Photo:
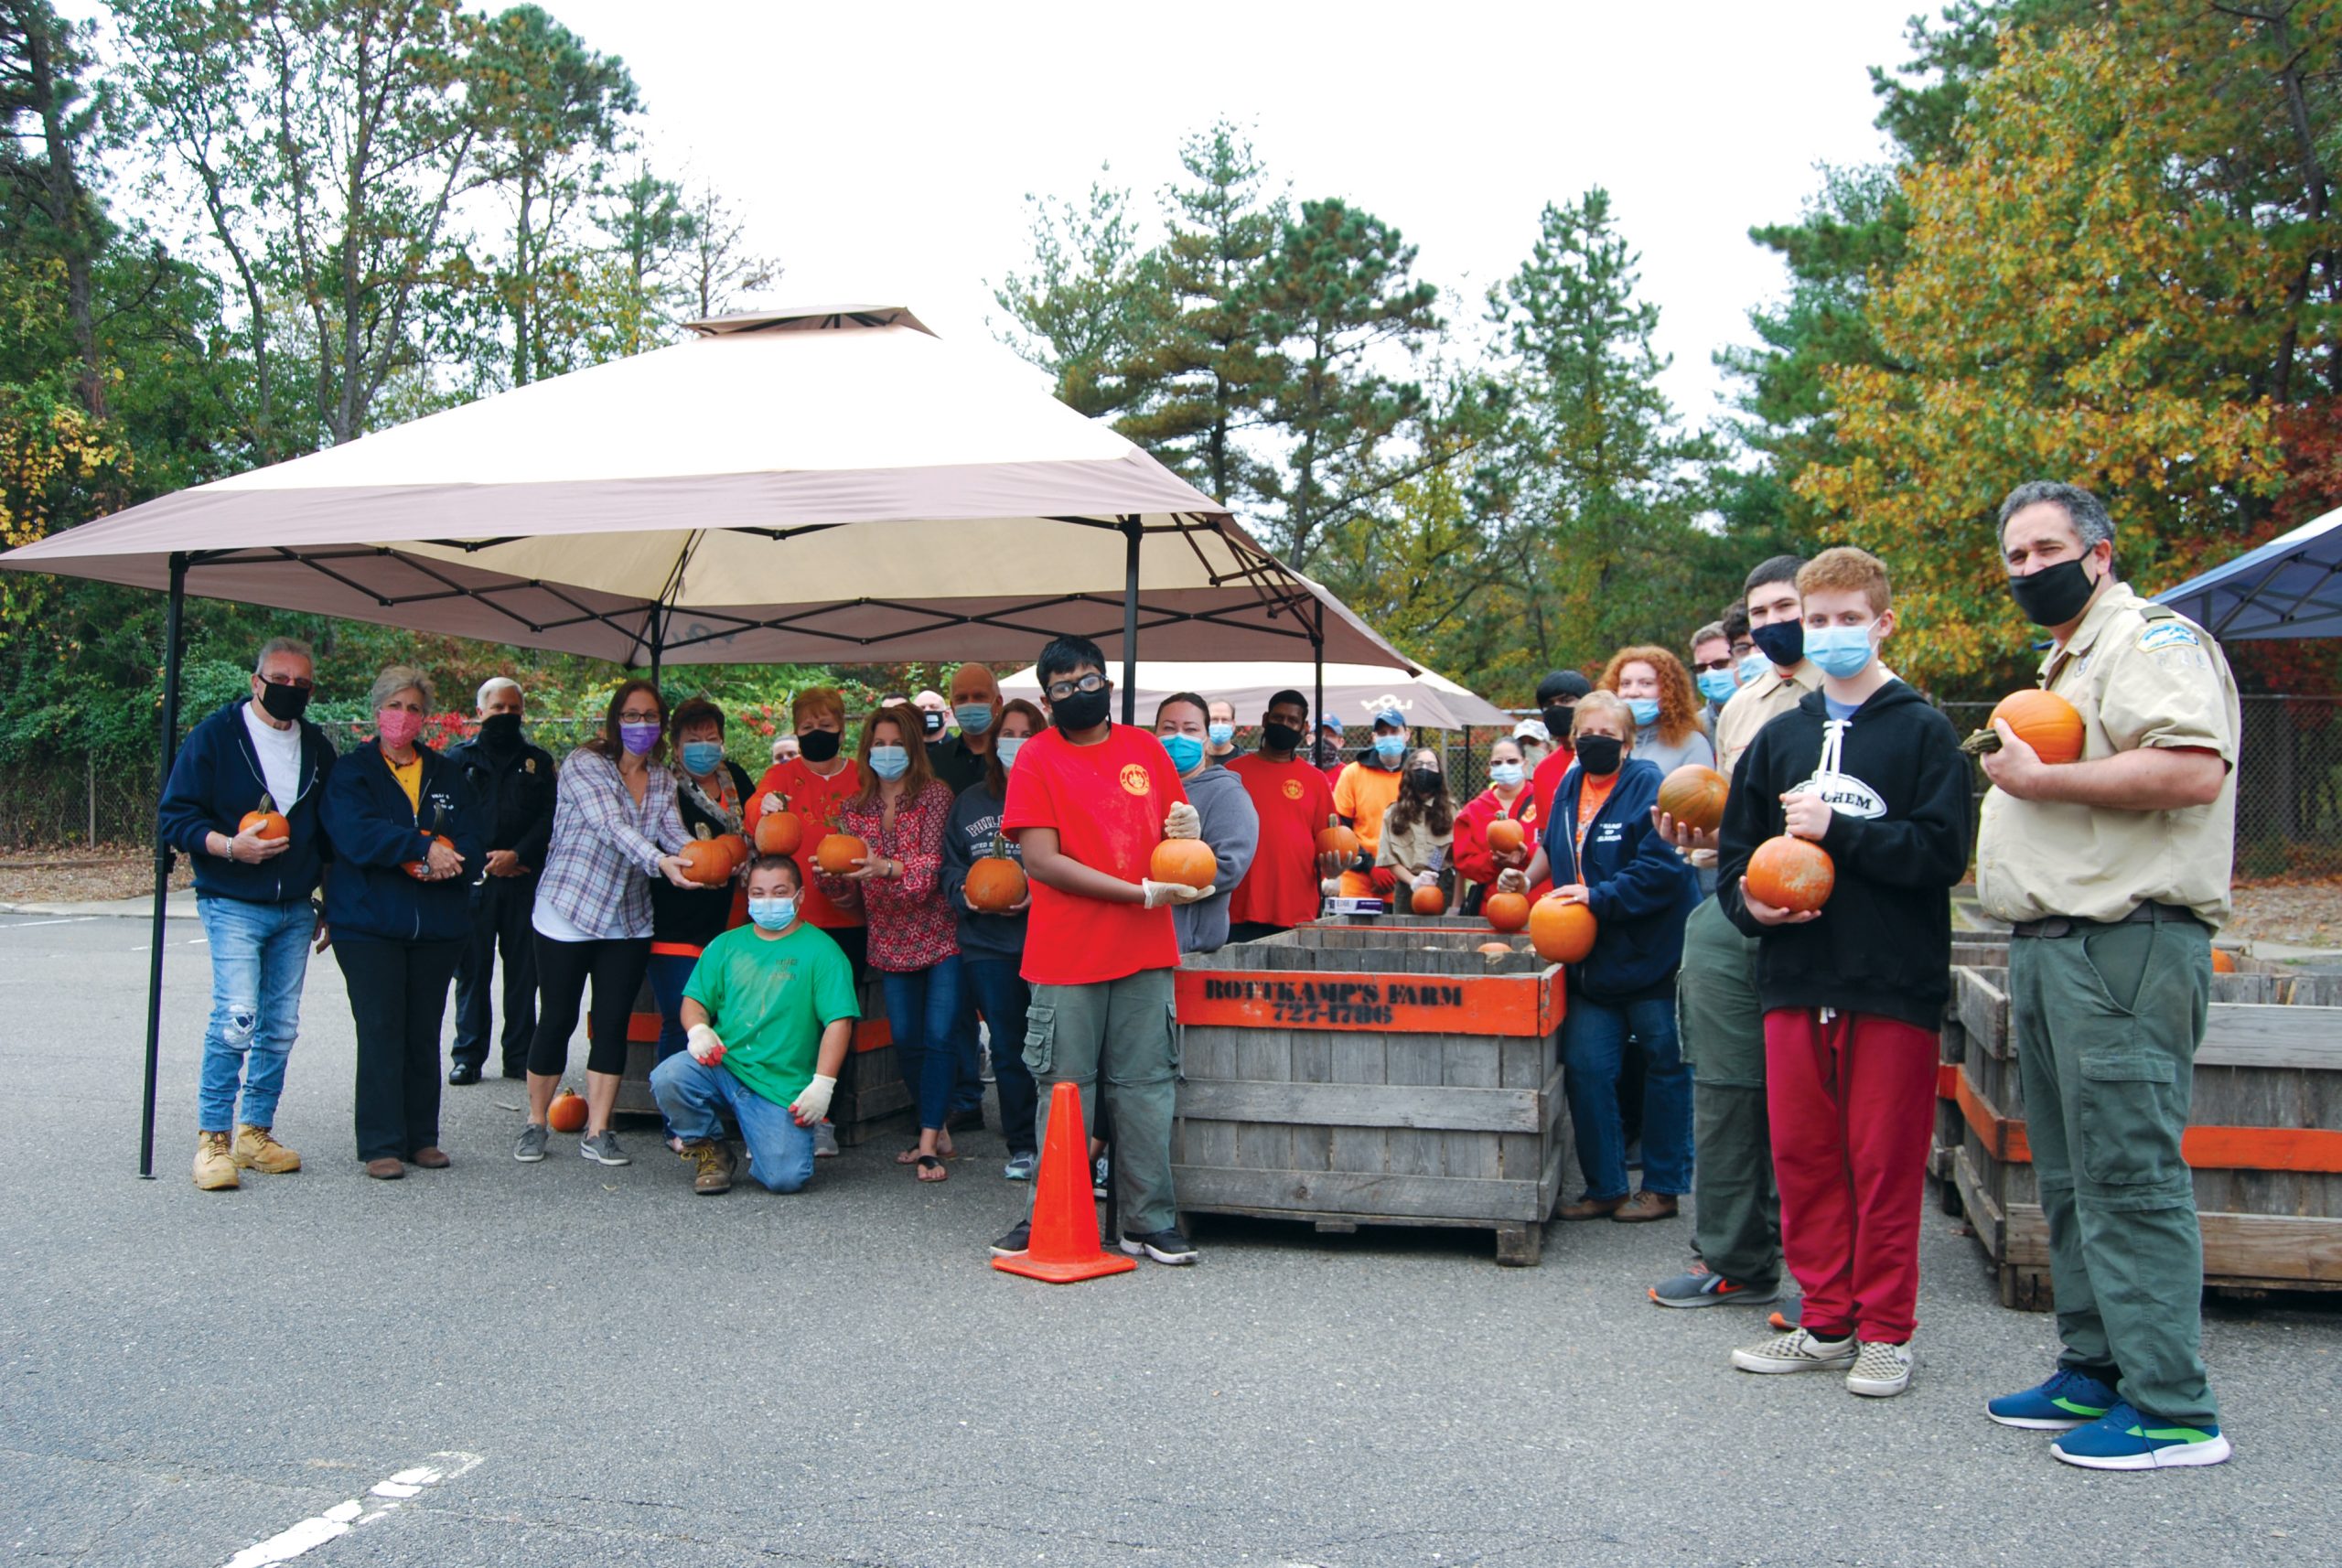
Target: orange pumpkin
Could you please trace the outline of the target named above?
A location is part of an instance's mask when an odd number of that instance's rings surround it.
[[[1658,808],[1681,824],[1701,832],[1713,832],[1720,826],[1729,789],[1729,779],[1714,768],[1696,764],[1687,764],[1671,771],[1663,781],[1657,798]]]
[[[1346,864],[1356,857],[1361,846],[1354,831],[1340,823],[1338,817],[1329,817],[1327,826],[1317,832],[1316,841],[1318,853],[1335,854]]]
[[[692,841],[679,854],[684,875],[688,879],[704,886],[714,886],[728,882],[736,867],[721,838],[702,838]]]
[[[1528,926],[1531,916],[1530,902],[1524,895],[1505,891],[1489,894],[1484,904],[1484,915],[1492,928],[1502,932],[1517,932]]]
[[[1445,913],[1446,907],[1446,896],[1437,885],[1415,887],[1411,894],[1410,906],[1412,913],[1422,916],[1435,916]]]
[[[788,808],[786,798],[774,793],[766,797],[766,805],[756,828],[755,845],[758,853],[774,855],[794,855],[801,845],[804,829],[802,819]]]
[[[867,858],[870,853],[865,842],[854,835],[839,832],[830,832],[820,841],[815,853],[816,864],[822,872],[833,876],[843,875],[854,870],[856,861]]]
[[[1514,950],[1508,942],[1491,941],[1479,945],[1477,950],[1490,958],[1509,956]]]
[[[1488,843],[1494,852],[1509,855],[1521,850],[1526,843],[1526,831],[1520,822],[1508,817],[1498,817],[1491,822],[1487,832]]]
[[[723,848],[730,861],[735,871],[746,865],[754,853],[747,837],[737,833],[726,833],[718,836],[714,841]]]
[[[1834,865],[1825,851],[1810,841],[1784,834],[1766,841],[1751,856],[1743,874],[1746,893],[1763,903],[1794,912],[1821,909],[1827,902],[1834,886]]]
[[[1001,834],[994,833],[990,854],[972,864],[965,884],[967,900],[971,907],[981,911],[1001,913],[1024,901],[1028,892],[1028,882],[1019,864],[1006,855],[1007,845]]]
[[[547,1123],[552,1131],[565,1133],[574,1133],[583,1131],[588,1120],[588,1105],[584,1098],[573,1091],[564,1090],[552,1102],[548,1112]]]
[[[1566,904],[1555,897],[1540,898],[1531,910],[1528,928],[1532,947],[1546,961],[1571,964],[1581,963],[1593,949],[1597,932],[1596,920],[1585,905]]]
[[[2085,726],[2079,713],[2066,700],[2053,692],[2028,688],[2004,698],[1992,711],[1991,719],[2005,721],[2014,733],[2034,749],[2044,763],[2063,764],[2079,759],[2085,746]]]
[[[1218,874],[1216,856],[1201,839],[1169,838],[1158,843],[1150,858],[1149,879],[1201,888],[1213,886]]]
[[[2235,957],[2226,949],[2214,948],[2211,956],[2212,972],[2219,973],[2235,973],[2240,972]]]
[[[257,811],[246,813],[239,822],[238,833],[253,832],[263,840],[281,840],[289,837],[289,823],[286,818],[276,811],[270,796],[263,791]]]

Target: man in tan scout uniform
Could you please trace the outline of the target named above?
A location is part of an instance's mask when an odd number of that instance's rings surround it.
[[[2191,1176],[2181,1153],[2195,1054],[2206,1027],[2212,931],[2229,917],[2239,706],[2235,684],[2218,644],[2175,611],[2140,597],[2114,576],[2111,520],[2095,496],[2072,485],[2033,481],[2013,490],[2000,510],[2001,544],[2017,606],[2053,637],[2040,684],[2073,703],[2085,723],[2082,759],[2053,767],[1998,721],[2001,746],[1982,762],[1994,787],[1984,800],[1978,851],[1979,899],[1989,913],[2012,922],[2010,995],[2032,1158],[2047,1221],[2062,1352],[2055,1373],[2040,1387],[1991,1401],[1987,1412],[2003,1424],[2063,1432],[2051,1452],[2067,1462],[2094,1468],[2139,1469],[2217,1464],[2229,1456],[2199,1350],[2202,1256]]]

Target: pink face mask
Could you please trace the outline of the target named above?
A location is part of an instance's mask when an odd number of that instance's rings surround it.
[[[422,716],[403,709],[386,707],[377,712],[378,736],[384,748],[392,750],[404,749],[414,741],[422,727]]]

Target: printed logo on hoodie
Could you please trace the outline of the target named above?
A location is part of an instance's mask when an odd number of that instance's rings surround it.
[[[1885,816],[1885,804],[1876,791],[1861,779],[1842,770],[1843,736],[1852,720],[1829,719],[1824,721],[1824,737],[1817,770],[1790,792],[1817,794],[1836,811],[1859,819],[1877,819]]]

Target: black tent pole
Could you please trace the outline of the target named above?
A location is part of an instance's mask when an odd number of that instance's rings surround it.
[[[1138,518],[1127,518],[1122,526],[1126,541],[1126,578],[1123,609],[1123,660],[1122,703],[1122,723],[1134,724],[1140,578],[1140,562],[1143,530]]]
[[[1325,719],[1323,689],[1324,685],[1323,629],[1324,610],[1322,603],[1313,600],[1313,626],[1311,634],[1315,682],[1314,687],[1313,730],[1321,730]],[[1314,732],[1309,738],[1308,759],[1316,766],[1318,736]]]
[[[148,1001],[140,1137],[139,1178],[152,1180],[167,897],[173,856],[158,828],[156,833]],[[184,553],[173,553],[168,561],[170,575],[166,626],[164,691],[160,723],[158,800],[167,782],[175,759],[178,725],[185,578],[188,559]]]

